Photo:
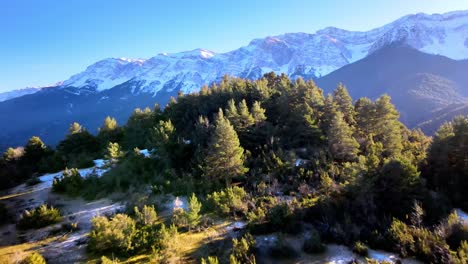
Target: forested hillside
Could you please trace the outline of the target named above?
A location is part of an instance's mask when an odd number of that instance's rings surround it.
[[[136,109],[125,125],[121,126],[111,117],[106,118],[95,137],[77,122],[72,124],[67,135],[55,149],[48,147],[37,137],[31,138],[24,148],[8,149],[0,161],[0,183],[4,189],[27,180],[32,181],[42,173],[59,171],[65,168],[82,168],[91,166],[94,159],[105,157],[109,171],[101,177],[80,178],[77,170],[71,170],[55,180],[52,188],[54,192],[93,199],[114,193],[141,194],[137,202],[129,201],[131,210],[126,214],[95,218],[88,242],[89,253],[103,257],[103,264],[110,255],[122,259],[142,254],[145,261],[157,263],[196,262],[209,263],[256,263],[255,258],[266,258],[256,246],[255,236],[279,232],[276,245],[267,253],[274,257],[293,258],[299,254],[282,239],[282,234],[298,235],[305,239],[302,250],[309,253],[323,252],[326,243],[332,242],[347,245],[360,254],[367,255],[367,247],[397,252],[401,257],[413,256],[427,263],[466,263],[468,254],[468,226],[459,220],[453,208],[468,210],[467,186],[468,168],[467,163],[468,117],[460,116],[440,127],[432,139],[419,130],[410,130],[399,121],[400,116],[388,95],[382,95],[373,101],[367,98],[351,98],[344,84],[340,84],[327,96],[313,81],[291,80],[286,76],[270,73],[255,81],[226,77],[219,83],[190,94],[182,94],[172,99],[164,109],[157,105],[152,109]],[[221,219],[234,219],[246,222],[245,234],[232,241],[202,246],[189,256],[178,254],[176,238],[184,234],[201,232]],[[170,216],[159,216],[150,197],[169,193],[190,198],[188,207],[175,209]],[[150,158],[144,158],[140,149],[149,149]]]

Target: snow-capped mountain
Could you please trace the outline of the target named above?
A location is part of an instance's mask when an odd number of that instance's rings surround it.
[[[255,80],[268,72],[284,73],[293,78],[315,79],[316,83],[327,93],[333,90],[339,81],[345,84],[354,99],[364,96],[374,99],[384,93],[391,95],[392,101],[401,113],[401,121],[411,128],[420,125],[429,133],[433,133],[433,127],[456,114],[468,114],[468,20],[468,10],[442,14],[420,14],[406,16],[382,27],[365,32],[357,32],[328,27],[312,34],[302,33],[293,33],[253,40],[247,46],[225,53],[217,53],[203,49],[174,53],[162,53],[148,59],[111,58],[100,61],[61,83],[34,93],[0,102],[0,150],[10,146],[22,145],[33,135],[39,136],[49,144],[55,144],[62,139],[70,123],[78,122],[94,133],[107,115],[114,117],[123,125],[135,108],[153,107],[155,103],[165,106],[171,96],[177,96],[178,92],[190,93],[219,80],[226,74]],[[438,122],[425,122],[433,119]]]
[[[253,40],[246,46],[227,53],[217,53],[202,49],[172,54],[162,53],[148,59],[111,58],[100,61],[90,66],[84,71],[63,82],[62,87],[89,88],[99,92],[130,81],[133,92],[146,92],[154,95],[163,90],[167,92],[177,89],[185,93],[196,91],[204,84],[209,84],[218,80],[225,74],[252,79],[257,78],[270,71],[285,73],[291,77],[301,76],[307,78],[315,78],[323,76],[348,64],[361,59],[385,46],[392,44],[404,44],[426,53],[442,55],[457,60],[468,58],[468,11],[457,11],[444,14],[423,14],[409,15],[381,27],[365,32],[349,31],[331,27],[320,30],[313,34],[301,33],[293,33]]]

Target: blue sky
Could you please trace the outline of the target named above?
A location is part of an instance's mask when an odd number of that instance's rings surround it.
[[[429,13],[441,13],[455,10],[468,9],[468,0],[381,0],[377,1],[361,0],[330,0],[326,1],[300,0],[249,0],[224,1],[218,0],[173,0],[169,1],[151,0],[146,1],[138,0],[127,1],[113,0],[40,0],[0,0],[0,92],[30,86],[50,84],[64,80],[100,59],[112,57],[148,58],[162,52],[175,52],[203,47],[220,53],[246,45],[251,39],[290,32],[303,32],[312,33],[324,27],[332,26],[353,30],[366,30],[383,25],[407,14],[422,12]]]

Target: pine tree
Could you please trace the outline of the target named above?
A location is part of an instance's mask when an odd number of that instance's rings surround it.
[[[120,145],[117,143],[109,142],[107,149],[107,152],[106,157],[109,161],[111,163],[116,163],[124,156],[124,152],[121,149]]]
[[[32,161],[39,162],[41,158],[43,158],[46,152],[47,148],[46,146],[40,138],[36,136],[32,136],[28,141],[24,149],[24,158],[29,159]]]
[[[116,129],[117,129],[118,125],[116,119],[109,116],[107,116],[104,121],[104,123],[99,129],[100,133],[102,131],[112,131]]]
[[[256,124],[263,122],[266,120],[265,109],[263,109],[258,101],[255,101],[252,106],[251,111],[253,117]]]
[[[40,168],[40,163],[47,157],[52,155],[53,151],[45,145],[39,137],[33,135],[28,141],[28,142],[24,148],[24,152],[20,160],[18,166],[20,170],[24,177],[30,177],[34,172],[39,172]]]
[[[140,210],[135,205],[134,209],[135,217],[138,224],[145,226],[151,226],[155,225],[158,221],[158,217],[155,209],[154,206],[152,206],[144,205],[140,213]]]
[[[324,102],[324,107],[323,111],[324,113],[322,117],[322,121],[321,126],[324,131],[328,131],[336,114],[337,108],[336,102],[333,100],[333,96],[329,94],[328,95]]]
[[[238,111],[236,107],[235,102],[233,99],[229,99],[227,107],[225,111],[226,112],[226,116],[234,126],[238,123],[239,117]]]
[[[329,130],[328,135],[329,150],[334,159],[342,161],[353,161],[357,159],[357,155],[359,151],[359,144],[354,138],[350,126],[345,122],[343,114],[341,112],[337,111],[333,119]]]
[[[356,126],[359,137],[363,138],[367,138],[371,134],[375,135],[376,131],[375,128],[376,124],[376,114],[375,107],[372,101],[368,98],[363,97],[357,100],[355,104],[355,109],[357,113],[356,120],[357,125]]]
[[[208,147],[208,151],[206,159],[205,173],[210,179],[218,180],[223,178],[227,186],[230,182],[232,177],[241,175],[248,171],[248,169],[244,167],[244,150],[241,146],[236,132],[230,122],[225,118],[221,109],[220,108],[218,114],[215,119],[215,128]]]
[[[189,201],[188,209],[190,209],[186,213],[186,218],[189,225],[190,230],[198,225],[199,225],[201,219],[200,212],[202,205],[198,200],[194,193],[192,195]]]
[[[97,137],[101,145],[101,147],[105,148],[108,144],[110,142],[121,142],[123,138],[123,129],[118,126],[116,119],[109,116],[107,116],[104,121],[103,125],[98,129],[99,133],[98,133]]]
[[[237,127],[241,130],[244,130],[249,127],[253,125],[255,122],[255,121],[251,113],[250,113],[245,99],[243,99],[237,106],[239,118],[239,127]]]
[[[75,122],[71,124],[69,128],[69,135],[71,135],[83,132],[84,129],[79,123]]]
[[[353,104],[352,99],[344,85],[340,83],[334,92],[334,102],[336,102],[337,108],[343,115],[345,120],[350,126],[354,126],[355,124],[355,115],[356,115]]]
[[[375,101],[375,111],[376,115],[374,120],[375,124],[375,130],[374,132],[376,137],[379,142],[382,142],[384,149],[383,153],[384,157],[397,157],[400,155],[403,148],[402,141],[402,135],[401,124],[398,120],[399,114],[394,105],[390,103],[390,98],[388,95],[384,95]]]
[[[169,167],[173,168],[177,166],[177,164],[181,161],[177,159],[180,157],[176,155],[181,148],[181,144],[178,137],[174,126],[170,120],[166,121],[160,121],[158,125],[153,129],[153,135],[152,139],[155,146],[157,150],[159,157],[165,161]]]

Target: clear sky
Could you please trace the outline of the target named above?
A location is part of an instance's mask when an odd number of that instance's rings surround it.
[[[175,52],[200,48],[204,48],[217,52],[225,52],[248,44],[252,39],[289,32],[302,32],[313,33],[317,30],[329,26],[353,30],[368,30],[392,21],[404,15],[421,12],[430,13],[442,13],[455,10],[468,10],[468,0],[329,0],[325,1],[311,0],[189,0],[184,1],[178,0],[163,1],[159,0],[131,0],[127,1],[115,0],[6,0],[0,2],[0,92],[30,86],[41,86],[55,83],[83,70],[89,65],[101,59],[111,57],[148,58],[162,52]]]

